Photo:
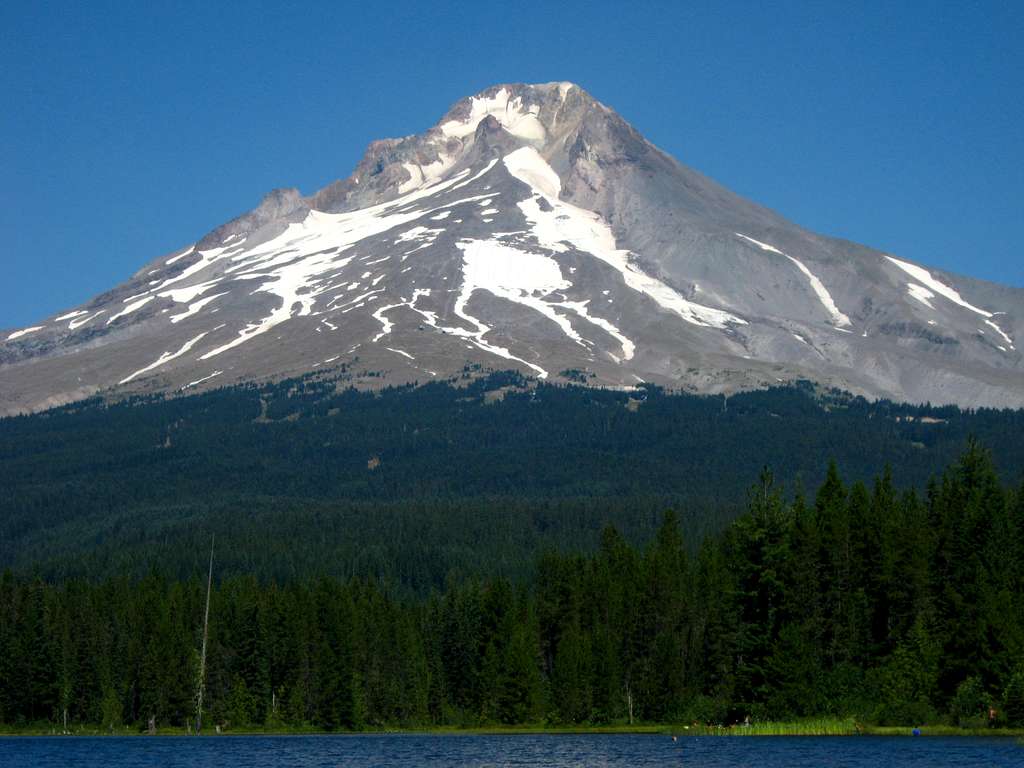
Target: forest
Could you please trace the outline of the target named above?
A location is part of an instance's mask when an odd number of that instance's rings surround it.
[[[992,453],[972,439],[964,451],[920,490],[887,470],[868,480],[844,479],[835,463],[823,463],[815,493],[783,489],[766,467],[750,475],[740,516],[696,542],[685,539],[678,514],[665,510],[648,540],[634,544],[608,524],[593,550],[550,547],[535,557],[526,576],[454,576],[422,593],[381,577],[313,575],[284,580],[224,574],[215,558],[205,693],[206,728],[309,728],[327,731],[487,724],[722,723],[758,719],[850,714],[868,723],[1024,726],[1024,488],[999,479]],[[139,579],[127,575],[54,580],[8,571],[0,579],[0,722],[13,729],[34,724],[93,724],[103,730],[140,730],[152,718],[161,727],[186,727],[194,716],[206,586],[205,566],[183,580],[154,566]],[[221,535],[216,551],[227,552],[234,542]]]
[[[848,482],[869,481],[888,464],[904,489],[924,490],[929,479],[955,460],[971,434],[992,450],[1001,481],[1016,484],[1024,467],[1024,411],[976,410],[874,402],[805,384],[725,396],[700,396],[645,386],[629,392],[536,383],[511,372],[481,376],[469,370],[457,381],[359,391],[310,376],[271,384],[228,387],[189,397],[138,397],[114,403],[96,399],[28,416],[0,419],[0,569],[45,580],[143,578],[155,567],[170,579],[184,580],[203,570],[211,533],[226,545],[217,553],[221,577],[252,575],[281,583],[324,576],[388,581],[421,596],[467,578],[505,577],[517,584],[533,574],[537,551],[595,552],[609,523],[634,547],[654,537],[666,509],[675,509],[689,555],[744,511],[748,484],[767,463],[781,486],[814,488],[824,480],[827,460],[833,459]]]

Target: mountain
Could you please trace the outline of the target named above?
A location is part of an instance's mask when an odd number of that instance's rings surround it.
[[[468,372],[513,369],[541,379],[628,388],[647,382],[693,392],[729,392],[806,379],[874,398],[980,406],[1024,406],[1024,360],[1016,342],[1024,336],[1024,291],[930,269],[860,245],[811,233],[684,166],[648,142],[621,117],[572,83],[498,85],[457,103],[425,134],[373,142],[352,175],[305,198],[295,189],[274,190],[254,209],[179,250],[147,264],[124,283],[80,306],[0,338],[0,414],[35,410],[95,395],[191,391],[256,380],[275,380],[314,371],[360,387],[441,380]]]

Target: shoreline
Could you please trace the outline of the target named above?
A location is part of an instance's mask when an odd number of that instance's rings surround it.
[[[746,727],[689,726],[669,724],[621,726],[508,726],[396,728],[365,729],[356,731],[329,731],[297,728],[289,729],[243,728],[227,730],[217,734],[213,729],[204,731],[202,737],[276,737],[299,736],[348,737],[371,736],[504,736],[527,735],[554,736],[585,735],[640,735],[674,737],[747,737],[818,737],[845,738],[858,736],[869,737],[933,737],[1008,738],[1024,739],[1024,728],[965,729],[946,725],[918,726],[919,734],[914,734],[915,726],[873,726],[837,721],[833,723],[756,723]],[[84,725],[65,734],[51,728],[0,729],[0,738],[83,738],[132,738],[150,736],[146,731],[129,728],[114,730]],[[187,738],[192,735],[179,727],[157,729],[155,736]]]

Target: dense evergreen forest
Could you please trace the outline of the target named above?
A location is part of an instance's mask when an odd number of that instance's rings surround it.
[[[518,583],[499,577],[455,579],[421,597],[378,580],[321,576],[283,582],[236,576],[219,581],[212,598],[206,722],[229,728],[306,726],[333,730],[391,726],[543,723],[710,722],[836,714],[882,723],[948,722],[984,726],[994,706],[997,725],[1024,725],[1024,489],[1007,489],[997,475],[989,453],[972,441],[964,454],[922,492],[899,491],[888,471],[871,482],[845,484],[833,463],[812,498],[782,492],[767,469],[749,490],[744,512],[721,532],[695,543],[684,541],[676,515],[665,514],[654,537],[642,547],[630,544],[614,527],[606,527],[594,552],[546,552],[535,560],[530,577]],[[154,571],[143,578],[73,579],[57,584],[7,573],[0,580],[0,721],[12,726],[61,721],[141,728],[152,716],[160,726],[182,726],[193,716],[206,574],[179,581]]]
[[[806,385],[717,397],[667,393],[654,387],[626,392],[536,384],[510,372],[465,380],[369,392],[338,388],[336,382],[309,377],[269,385],[226,388],[197,396],[85,402],[26,417],[0,419],[0,567],[53,580],[127,575],[140,579],[155,564],[170,578],[184,579],[201,570],[211,532],[226,544],[218,557],[222,576],[250,574],[282,582],[322,575],[389,580],[421,595],[467,576],[505,576],[517,584],[532,574],[537,551],[590,552],[597,550],[605,524],[613,524],[630,545],[651,540],[666,509],[675,509],[692,555],[706,535],[720,532],[743,511],[747,485],[767,463],[783,486],[817,487],[830,457],[847,479],[868,481],[889,464],[902,487],[923,490],[929,478],[955,459],[972,433],[993,450],[1003,482],[1016,483],[1024,466],[1024,413],[875,403]]]

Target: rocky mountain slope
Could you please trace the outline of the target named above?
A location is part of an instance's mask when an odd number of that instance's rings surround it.
[[[629,388],[645,381],[697,392],[725,392],[805,378],[873,397],[975,406],[1024,406],[1024,291],[931,269],[859,245],[811,233],[684,166],[648,142],[622,118],[573,83],[497,86],[459,102],[425,134],[373,142],[352,175],[304,198],[297,190],[274,190],[256,208],[191,244],[147,264],[124,283],[83,305],[24,328],[0,333],[0,414],[34,410],[104,392],[189,391],[316,370],[361,387],[440,379],[471,372],[512,368],[546,380],[569,379]]]

